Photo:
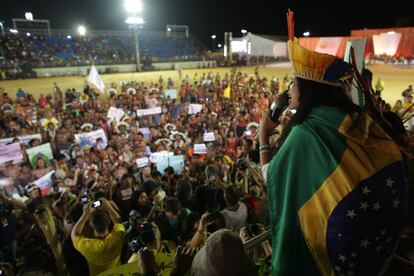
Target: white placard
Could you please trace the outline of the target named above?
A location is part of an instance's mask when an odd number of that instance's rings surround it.
[[[0,146],[0,164],[7,163],[5,162],[12,161],[16,164],[17,163],[23,160],[23,155],[21,151],[20,143],[17,142],[9,145],[4,145]]]
[[[177,99],[177,91],[174,89],[170,89],[168,90],[167,90],[164,92],[165,98],[170,97],[170,99]]]
[[[75,139],[76,143],[80,145],[81,147],[86,146],[86,145],[91,147],[96,145],[96,143],[97,139],[102,138],[105,148],[106,146],[108,141],[105,133],[103,129],[98,129],[98,130],[90,132],[79,134],[75,134]]]
[[[202,109],[202,105],[200,104],[190,104],[188,109],[188,113],[189,115],[194,114],[200,113]]]
[[[162,113],[162,111],[161,107],[154,107],[156,108],[142,109],[138,109],[136,112],[138,117],[140,117],[149,115],[160,114]]]
[[[10,143],[16,138],[18,138],[20,140],[20,144],[22,144],[27,145],[30,141],[30,140],[34,139],[38,139],[38,140],[42,141],[41,136],[41,134],[31,134],[33,135],[29,135],[14,137],[2,139],[0,141],[0,145],[5,145]]]
[[[52,181],[51,177],[55,171],[54,170],[46,174],[40,178],[33,182],[33,183],[37,185],[41,190],[48,189],[52,186]]]
[[[121,196],[123,201],[128,200],[131,198],[132,194],[133,193],[132,188],[126,188],[128,189],[121,190]]]
[[[148,157],[144,157],[142,158],[138,158],[136,161],[138,168],[141,168],[147,166],[149,163],[149,159]]]
[[[110,107],[110,109],[108,111],[107,117],[116,121],[120,121],[120,120],[124,115],[125,113],[123,109],[119,109],[114,107]]]
[[[150,135],[150,129],[148,128],[139,128],[139,133],[140,131],[143,135],[145,139],[148,139]]]
[[[214,132],[206,132],[208,133],[204,133],[203,136],[203,141],[206,142],[215,141],[215,139]]]
[[[194,144],[193,149],[194,150],[193,153],[196,154],[205,154],[207,153],[207,149],[205,144]]]
[[[157,160],[156,164],[157,170],[163,175],[165,174],[165,170],[167,167],[171,167],[174,169],[174,173],[177,174],[181,174],[184,168],[185,163],[184,160],[184,156],[182,155],[173,155],[175,156],[165,157],[157,157]]]
[[[155,152],[150,155],[150,162],[152,163],[156,163],[158,157],[167,157],[172,156],[175,154],[172,152],[165,151],[161,151],[159,152]]]

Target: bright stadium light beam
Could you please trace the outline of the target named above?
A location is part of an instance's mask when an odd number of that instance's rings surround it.
[[[86,33],[86,28],[82,25],[78,27],[78,31],[79,35],[84,36]]]
[[[141,12],[143,8],[142,1],[140,0],[124,0],[124,7],[126,11],[126,12],[134,14],[139,13]]]
[[[128,17],[125,21],[126,24],[133,25],[141,25],[145,23],[143,18],[141,17],[133,16],[129,16],[131,17]]]
[[[26,12],[25,15],[26,20],[29,21],[33,21],[33,14],[30,12]]]
[[[27,37],[30,37],[31,35],[28,31],[26,34]]]
[[[18,32],[18,30],[14,29],[10,29],[10,32],[14,34],[17,34]]]
[[[66,37],[67,39],[71,39],[73,37],[71,35],[67,35]]]
[[[308,37],[310,36],[310,32],[308,31],[307,31],[303,33],[303,36]]]

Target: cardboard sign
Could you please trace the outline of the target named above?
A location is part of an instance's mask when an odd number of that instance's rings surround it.
[[[160,157],[169,157],[174,155],[174,153],[173,152],[163,151],[159,151],[161,152],[156,152],[152,153],[150,157],[150,161],[151,163],[155,163],[157,162],[157,158]]]
[[[4,145],[0,146],[0,164],[7,163],[5,162],[11,161],[15,164],[23,160],[23,155],[21,151],[20,143],[17,142],[9,145]]]
[[[131,198],[132,194],[133,193],[132,188],[128,188],[128,189],[121,190],[121,196],[123,201],[128,200]]]
[[[203,141],[206,142],[215,141],[215,139],[214,132],[206,132],[208,133],[204,133],[203,136]]]
[[[193,153],[196,154],[205,154],[207,153],[207,149],[205,144],[194,144],[193,149]]]
[[[41,190],[43,195],[46,194],[48,194],[49,189],[51,188],[53,183],[51,178],[53,174],[55,171],[53,170],[32,183],[36,184]]]

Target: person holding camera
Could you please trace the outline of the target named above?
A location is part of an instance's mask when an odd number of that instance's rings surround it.
[[[106,198],[101,198],[99,201],[86,203],[83,213],[81,217],[73,228],[71,234],[74,247],[85,257],[88,263],[90,275],[96,275],[106,270],[120,265],[120,259],[125,233],[125,228],[121,223],[121,217]],[[90,238],[83,236],[83,231],[88,220],[93,228],[94,237]],[[111,231],[110,229],[110,222],[114,223]]]

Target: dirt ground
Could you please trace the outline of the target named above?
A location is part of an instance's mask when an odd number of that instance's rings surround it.
[[[19,87],[37,97],[41,94],[52,94],[53,84],[55,81],[61,89],[74,88],[81,91],[84,87],[86,82],[86,77],[78,77],[56,77],[21,80],[0,81],[0,87],[4,88],[10,95],[14,95]],[[371,65],[367,67],[374,73],[374,84],[378,77],[381,77],[385,83],[385,89],[383,92],[383,98],[393,105],[397,99],[401,99],[401,92],[410,84],[414,85],[414,67],[406,68],[389,65]],[[119,85],[121,81],[129,81],[134,80],[139,81],[143,81],[147,83],[158,80],[159,76],[162,75],[165,83],[170,76],[176,85],[179,85],[178,76],[178,71],[163,71],[136,73],[130,73],[108,74],[102,76],[107,88],[113,81]],[[269,78],[276,77],[280,79],[291,70],[287,67],[259,67],[259,73]],[[219,72],[223,77],[226,72],[230,72],[230,68],[215,68],[211,69],[199,69],[183,70],[183,76],[188,75],[192,78],[195,72],[201,73],[210,71]],[[248,74],[254,73],[254,67],[243,67],[242,71]]]

